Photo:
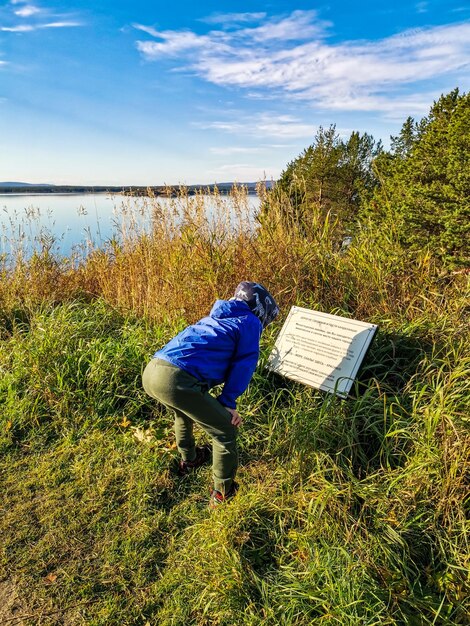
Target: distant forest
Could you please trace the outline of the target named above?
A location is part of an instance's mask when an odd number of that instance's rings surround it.
[[[51,193],[63,194],[66,193],[112,193],[136,196],[152,195],[169,197],[178,195],[182,188],[190,195],[193,195],[201,191],[206,191],[212,193],[216,190],[223,194],[229,193],[235,185],[244,187],[248,193],[256,193],[257,183],[252,182],[248,183],[239,183],[230,182],[210,185],[170,186],[102,186],[70,185],[41,185],[0,183],[0,193],[30,194]],[[265,186],[269,188],[271,185],[268,180]]]

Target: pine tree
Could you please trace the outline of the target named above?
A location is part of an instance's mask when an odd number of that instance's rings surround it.
[[[470,94],[459,95],[459,90],[455,89],[434,103],[428,116],[416,123],[409,117],[402,128],[400,135],[392,139],[392,152],[381,155],[374,164],[380,183],[364,212],[385,227],[392,222],[398,229],[401,242],[412,251],[429,247],[434,256],[451,265],[468,265],[470,232]]]
[[[297,224],[308,231],[312,223],[328,219],[336,222],[338,238],[350,232],[363,198],[370,194],[376,182],[371,166],[374,159],[382,150],[381,142],[376,143],[371,135],[353,132],[347,141],[342,140],[336,132],[336,126],[332,125],[327,129],[320,127],[315,137],[314,142],[289,164],[282,174],[274,193],[286,197],[290,200],[288,209]]]

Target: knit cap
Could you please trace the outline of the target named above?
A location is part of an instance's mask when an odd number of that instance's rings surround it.
[[[243,281],[237,286],[233,300],[238,300],[245,301],[248,305],[250,309],[260,320],[264,328],[276,318],[279,312],[279,309],[273,297],[267,289],[261,284],[253,282]]]

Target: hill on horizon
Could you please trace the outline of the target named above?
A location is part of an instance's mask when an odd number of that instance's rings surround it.
[[[30,186],[35,187],[47,186],[50,187],[55,186],[55,185],[48,183],[37,183],[17,182],[13,182],[4,181],[0,182],[0,187],[26,187]]]

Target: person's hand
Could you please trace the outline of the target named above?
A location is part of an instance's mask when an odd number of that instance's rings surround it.
[[[242,423],[241,417],[240,416],[236,410],[228,407],[225,407],[227,410],[231,415],[231,424],[237,427],[239,427]]]

